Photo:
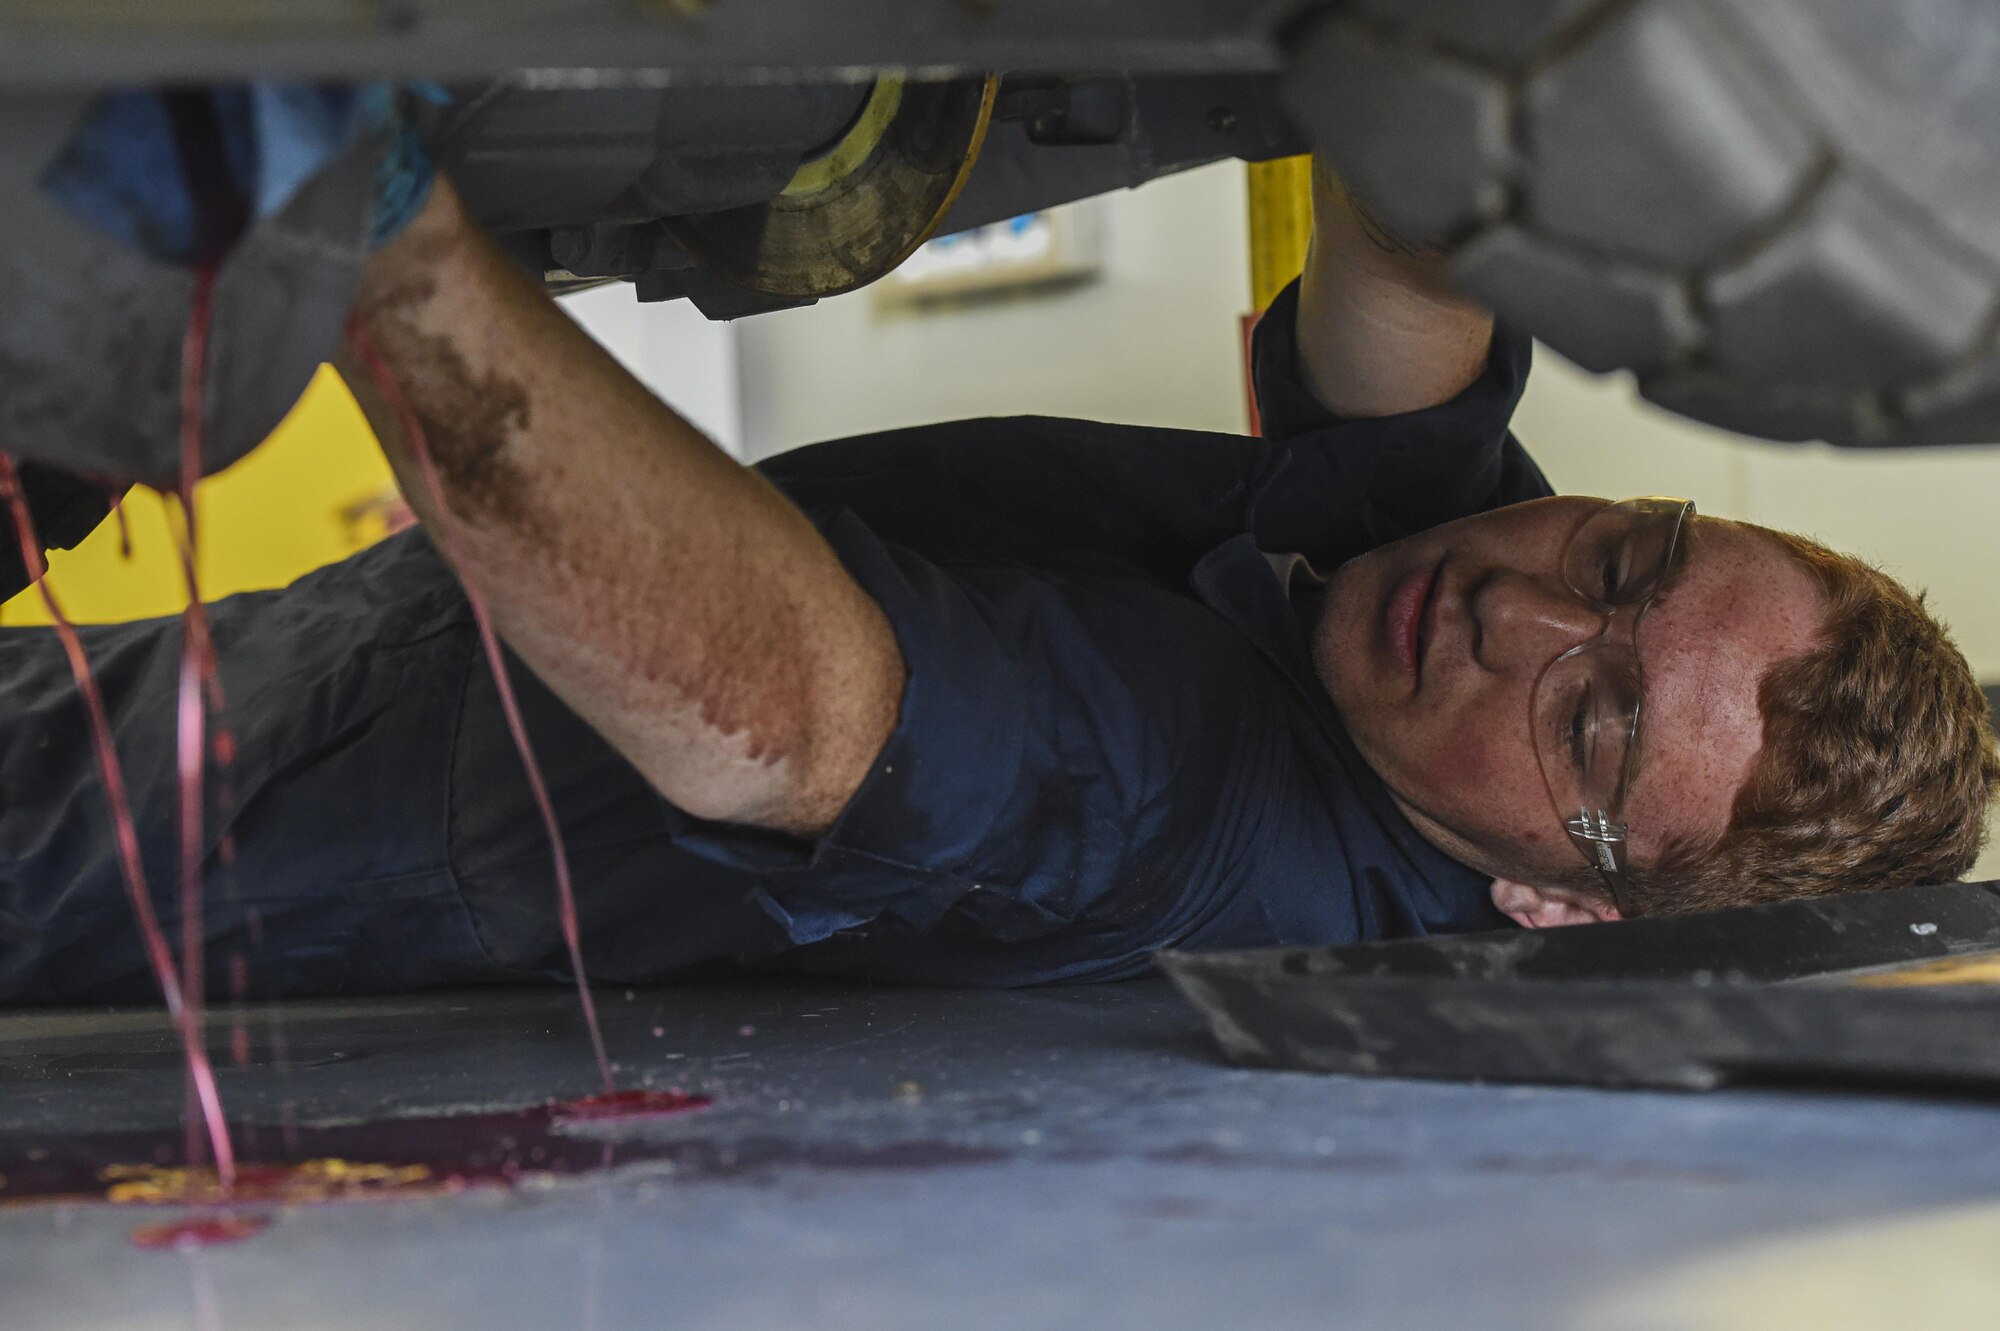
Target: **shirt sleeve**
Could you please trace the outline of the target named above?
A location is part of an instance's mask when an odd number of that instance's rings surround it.
[[[680,845],[750,871],[759,903],[802,945],[833,943],[847,961],[822,967],[909,981],[1009,984],[1138,973],[1152,947],[1211,912],[1225,887],[1209,865],[1237,860],[1219,840],[1255,844],[1254,828],[1219,828],[1213,812],[1226,783],[1241,780],[1231,750],[1248,734],[1271,740],[1282,727],[1245,725],[1256,704],[1242,697],[1245,671],[1260,669],[1251,647],[1199,603],[1139,579],[1002,567],[946,567],[885,541],[847,512],[820,524],[851,573],[889,617],[906,663],[907,680],[897,727],[835,826],[811,843],[711,823],[688,830]]]
[[[1258,324],[1253,346],[1253,378],[1266,438],[1283,445],[1289,464],[1267,489],[1258,518],[1260,542],[1268,549],[1298,549],[1322,567],[1387,541],[1485,510],[1553,494],[1552,488],[1509,427],[1526,383],[1532,346],[1526,334],[1503,323],[1496,325],[1489,361],[1480,376],[1454,399],[1427,409],[1381,418],[1347,419],[1328,411],[1304,381],[1296,342],[1300,284],[1296,281],[1277,298]],[[1359,500],[1362,516],[1359,532],[1327,530],[1327,492],[1338,491],[1344,502]],[[1357,533],[1365,543],[1355,549],[1350,540]]]

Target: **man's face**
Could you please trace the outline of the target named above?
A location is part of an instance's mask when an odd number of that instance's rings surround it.
[[[1602,632],[1606,617],[1566,587],[1560,565],[1569,539],[1607,501],[1560,496],[1481,514],[1388,545],[1342,566],[1330,581],[1313,643],[1317,668],[1358,748],[1420,831],[1447,853],[1494,876],[1533,883],[1573,878],[1584,863],[1563,834],[1542,777],[1530,730],[1530,694],[1553,659]],[[1639,624],[1636,642],[1645,678],[1645,726],[1626,811],[1635,863],[1650,863],[1667,837],[1720,833],[1761,746],[1760,681],[1771,665],[1814,647],[1824,619],[1817,584],[1781,547],[1752,528],[1697,516],[1684,533],[1685,563]]]

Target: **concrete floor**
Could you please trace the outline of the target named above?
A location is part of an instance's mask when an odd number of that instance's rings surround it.
[[[711,1093],[710,1110],[592,1130],[651,1142],[658,1158],[538,1186],[288,1209],[258,1238],[190,1253],[134,1249],[135,1208],[47,1203],[0,1209],[0,1326],[12,1331],[112,1328],[480,1328],[1096,1328],[1672,1328],[1739,1324],[1659,1292],[1675,1273],[1833,1225],[1899,1225],[2000,1196],[2000,1109],[1982,1103],[1733,1091],[1703,1096],[1370,1081],[1231,1069],[1219,1062],[1190,1009],[1162,982],[1002,993],[926,992],[794,983],[604,993],[607,1034],[624,1081]],[[252,1062],[222,1074],[233,1117],[254,1124],[349,1122],[512,1107],[594,1089],[572,995],[556,988],[290,1006],[251,1015]],[[156,1014],[23,1013],[0,1018],[0,1139],[170,1127],[180,1112],[176,1047]]]

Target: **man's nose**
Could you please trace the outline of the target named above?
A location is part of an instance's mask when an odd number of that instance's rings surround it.
[[[1560,581],[1505,570],[1491,578],[1481,590],[1476,608],[1480,626],[1482,663],[1493,670],[1540,669],[1561,654],[1598,636],[1606,628],[1607,615]]]

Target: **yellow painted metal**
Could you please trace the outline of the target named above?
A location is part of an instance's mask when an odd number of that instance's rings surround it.
[[[1303,269],[1311,236],[1312,216],[1312,157],[1300,156],[1246,164],[1252,308],[1261,312]]]
[[[983,150],[995,110],[1001,76],[991,75],[985,79],[981,91],[975,126],[946,194],[920,232],[911,237],[905,249],[890,266],[891,270],[898,266],[934,237],[967,185]]]
[[[845,136],[826,152],[803,163],[782,192],[785,197],[792,198],[818,193],[851,174],[874,153],[902,105],[905,82],[901,76],[885,75],[879,78],[860,114]]]
[[[2000,985],[2000,951],[1991,951],[1928,961],[1857,978],[1853,984],[1865,987],[1904,987],[1970,985]]]
[[[202,482],[196,493],[201,526],[200,573],[204,593],[211,597],[284,585],[307,572],[355,552],[383,536],[395,499],[394,480],[357,405],[332,369],[323,369],[309,390],[268,442],[229,470]],[[122,558],[116,523],[109,520],[75,549],[51,554],[51,579],[67,610],[83,622],[113,622],[178,613],[186,605],[165,502],[150,491],[135,490],[125,503],[134,541],[131,560]],[[0,625],[47,623],[39,595],[31,589],[0,607]]]

